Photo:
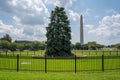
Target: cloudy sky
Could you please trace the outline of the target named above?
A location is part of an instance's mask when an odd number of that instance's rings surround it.
[[[81,41],[79,35],[80,37],[79,31],[80,33],[79,26],[80,22],[79,21],[79,16],[82,14],[84,18],[84,33],[85,43],[89,42],[90,41],[95,41],[99,43],[107,45],[110,44],[120,43],[120,0],[0,0],[0,37],[1,37],[7,33],[8,34],[12,37],[13,40],[34,40],[45,41],[46,39],[45,35],[46,33],[45,27],[46,27],[49,22],[50,13],[55,7],[56,6],[60,6],[65,7],[65,10],[68,16],[71,23],[70,22],[70,26],[72,30],[72,40],[71,40],[73,43]]]

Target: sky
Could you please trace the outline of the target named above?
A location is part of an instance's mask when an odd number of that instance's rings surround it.
[[[46,31],[46,27],[48,26],[50,14],[53,9],[54,11],[55,6],[64,7],[67,15],[69,18],[70,22],[70,26],[72,31],[71,36],[72,34],[72,40],[71,38],[72,43],[80,42],[80,15],[83,15],[84,27],[84,42],[86,43],[92,41],[96,41],[96,42],[101,44],[108,45],[119,43],[120,43],[120,8],[119,3],[120,5],[120,0],[0,0],[0,37],[1,37],[6,34],[8,34],[12,37],[13,41],[16,40],[24,40],[35,41],[33,40],[42,41],[46,41],[46,35],[45,37]]]

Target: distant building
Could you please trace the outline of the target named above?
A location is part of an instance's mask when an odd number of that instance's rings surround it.
[[[32,43],[33,41],[21,40],[15,40],[16,43]]]

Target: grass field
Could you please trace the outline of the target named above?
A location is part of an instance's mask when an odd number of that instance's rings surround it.
[[[120,80],[120,51],[83,51],[73,51],[74,55],[75,53],[77,57],[82,56],[87,56],[87,57],[79,59],[76,59],[76,68],[77,72],[76,74],[74,73],[75,69],[75,59],[48,59],[46,60],[47,64],[46,69],[47,69],[47,73],[43,72],[45,71],[45,59],[35,59],[30,56],[34,55],[38,55],[43,56],[45,51],[36,51],[38,52],[30,51],[26,51],[22,52],[8,52],[6,57],[6,53],[0,53],[0,80]],[[17,60],[16,55],[18,54],[20,55],[19,62],[19,72],[15,71],[17,70]],[[102,54],[106,55],[104,57],[104,72],[102,72]],[[58,72],[59,71],[61,72]]]
[[[75,67],[75,63],[74,59],[70,60],[72,59],[48,59],[47,62],[47,71],[73,71],[74,73]],[[76,64],[76,70],[79,71],[93,71],[93,70],[97,71],[101,71],[102,69],[102,63],[101,59],[77,59]],[[20,59],[19,64],[19,70],[24,70],[31,71],[29,70],[40,71],[44,71],[45,69],[45,63],[44,59]],[[16,68],[17,62],[16,62],[17,60],[13,58],[13,59],[0,58],[0,68],[3,69],[12,69],[16,70],[17,66]],[[120,58],[115,58],[117,59],[105,59],[104,62],[104,66],[105,70],[110,69],[120,69]]]
[[[71,52],[77,56],[81,56],[85,55],[90,56],[97,56],[95,55],[100,56],[103,54],[107,56],[108,55],[112,55],[110,56],[116,55],[120,55],[120,51],[113,51],[115,50],[109,51],[111,50],[107,51],[95,50],[74,50]],[[0,52],[0,55],[15,56],[18,54],[21,56],[28,56],[37,55],[44,56],[45,52],[45,50],[34,51],[30,51],[24,50],[26,51],[20,51],[22,52],[16,51],[14,52],[8,51],[6,55],[6,52]]]
[[[75,74],[75,73],[68,72],[64,72],[63,74],[63,72],[57,73],[59,72],[55,73],[57,72],[44,73],[40,72],[42,73],[36,72],[21,72],[5,71],[0,71],[0,80],[120,80],[120,71],[113,71],[97,72],[80,72]]]

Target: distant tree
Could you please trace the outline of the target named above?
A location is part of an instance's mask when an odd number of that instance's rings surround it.
[[[45,42],[35,41],[14,41],[14,43],[18,44],[16,45],[17,47],[16,48],[20,50],[34,50],[32,51],[39,50],[45,50],[46,45]]]
[[[88,44],[84,44],[83,46],[82,44],[82,50],[88,50]]]
[[[88,44],[88,49],[91,50],[96,50],[96,42],[88,42],[87,46]]]
[[[41,50],[45,50],[46,45],[45,42],[41,42],[40,49]]]
[[[10,43],[9,50],[14,51],[16,51],[17,47],[17,45],[14,41],[13,43]]]
[[[120,50],[120,43],[116,44],[115,44],[112,46]]]
[[[7,34],[3,36],[4,37],[0,39],[3,40],[5,40],[9,42],[13,41],[12,40],[12,39],[9,34]]]
[[[25,50],[24,49],[24,43],[17,43],[17,49],[19,49],[21,51]]]
[[[75,49],[79,50],[83,49],[81,47],[81,45],[78,41],[75,45]]]
[[[69,27],[69,23],[70,24],[67,16],[65,11],[63,7],[56,7],[55,10],[54,9],[51,13],[50,22],[48,26],[47,28],[46,26],[47,31],[46,35],[47,39],[46,53],[45,54],[49,56],[68,56],[72,55],[71,50],[71,41],[70,43],[71,37],[71,28]]]
[[[22,49],[27,50],[31,50],[33,46],[33,44],[31,43],[24,43],[24,48]]]
[[[41,43],[37,41],[36,41],[32,43],[32,50],[36,51],[34,50],[40,50]]]
[[[104,47],[104,45],[96,43],[95,41],[91,42],[88,42],[87,45],[89,50],[95,50],[100,49]]]
[[[103,48],[105,46],[101,44],[96,44],[96,48],[99,49]]]
[[[7,49],[8,51],[10,44],[8,41],[4,40],[0,40],[0,48],[3,49]]]
[[[71,44],[71,49],[74,50],[75,49],[75,45],[73,44]]]

